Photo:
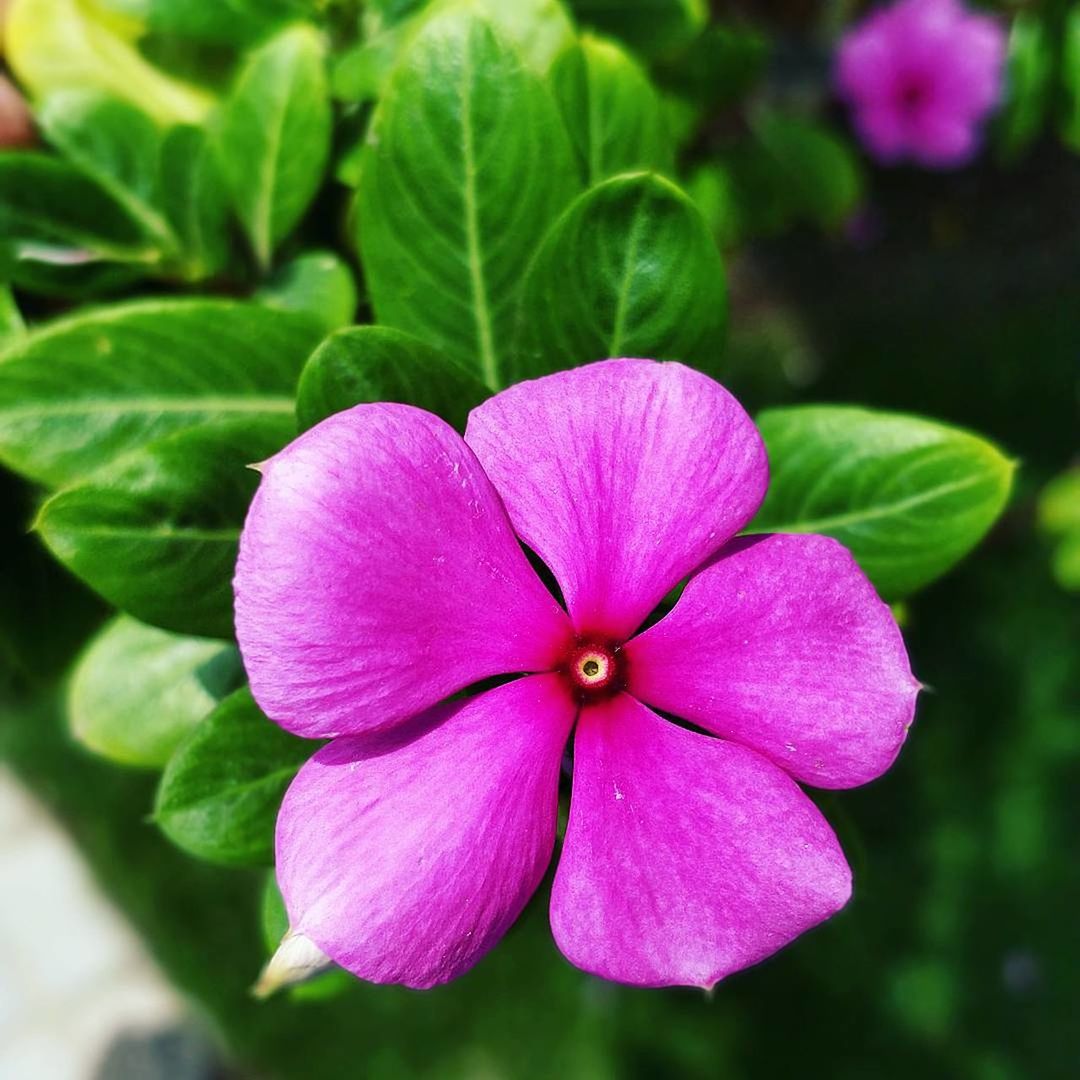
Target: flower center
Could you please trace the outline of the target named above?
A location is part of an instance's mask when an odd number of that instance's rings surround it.
[[[576,692],[583,698],[591,698],[620,689],[623,681],[620,651],[616,646],[588,641],[579,641],[568,655],[564,670]]]

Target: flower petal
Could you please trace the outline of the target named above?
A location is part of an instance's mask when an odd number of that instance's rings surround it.
[[[633,632],[670,588],[713,553],[752,516],[764,496],[768,470],[764,446],[753,423],[735,399],[715,381],[681,364],[627,359],[601,362],[517,385],[493,397],[472,412],[465,437],[503,498],[517,533],[546,562],[558,580],[578,633],[621,639]]]
[[[662,719],[625,693],[582,712],[577,731],[570,819],[552,894],[551,917],[555,940],[571,963],[603,977],[641,986],[693,985],[707,988],[733,972],[760,961],[841,908],[850,896],[850,872],[833,832],[814,805],[785,773],[750,750],[681,728]]]
[[[470,450],[448,424],[428,413],[401,404],[362,405],[325,420],[260,467],[263,478],[244,527],[235,582],[237,635],[254,695],[265,713],[288,730],[310,737],[357,733],[386,726],[422,710],[475,681],[498,674],[551,668],[564,648],[570,631],[566,616],[535,575],[512,532],[500,499]]]
[[[690,581],[672,613],[626,645],[629,691],[649,703],[760,752],[798,778],[819,787],[838,788],[860,785],[883,773],[895,759],[913,717],[919,683],[912,676],[903,640],[889,607],[882,602],[846,548],[826,536],[781,534],[737,539]]]
[[[549,862],[554,840],[561,756],[576,708],[559,675],[540,675],[514,681],[471,699],[441,706],[427,714],[421,733],[398,731],[377,736],[338,739],[318,752],[300,771],[286,795],[277,824],[277,874],[293,932],[306,936],[334,961],[365,980],[426,988],[456,977],[474,965],[508,929],[538,885]]]

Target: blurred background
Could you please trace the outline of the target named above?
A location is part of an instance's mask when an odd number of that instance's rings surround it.
[[[1080,632],[1076,584],[1060,552],[1068,539],[1045,509],[1046,487],[1080,463],[1080,152],[1063,119],[1080,76],[1080,51],[1062,53],[1068,5],[1056,5],[1052,62],[1079,65],[1048,90],[1038,121],[1016,136],[1013,92],[974,163],[948,172],[876,164],[859,150],[829,83],[836,31],[860,12],[859,5],[771,2],[713,5],[713,42],[654,62],[665,85],[707,98],[683,153],[688,190],[717,190],[698,166],[726,163],[718,199],[742,199],[737,235],[726,242],[731,294],[729,384],[750,409],[792,401],[853,402],[920,413],[977,430],[1020,461],[1008,511],[974,555],[906,605],[904,628],[915,672],[929,687],[898,765],[874,784],[836,796],[815,792],[856,870],[855,898],[844,912],[765,963],[726,980],[713,992],[632,990],[601,982],[567,965],[547,930],[546,884],[502,945],[460,982],[425,994],[340,980],[257,1003],[248,992],[268,950],[259,927],[265,872],[215,868],[178,852],[148,820],[156,777],[93,757],[70,737],[64,714],[64,675],[86,636],[106,618],[102,603],[50,558],[26,529],[39,496],[9,472],[0,476],[0,1076],[20,1080],[86,1077],[777,1077],[1070,1078],[1080,1075]],[[814,116],[857,178],[857,195],[822,217],[805,191],[789,206],[791,188],[729,150],[746,125],[753,106]],[[718,41],[733,26],[743,37],[752,71],[738,87],[723,85]],[[319,199],[305,227],[312,236],[334,236],[342,199],[332,188]],[[38,317],[70,302],[28,291],[23,312]],[[1011,5],[1007,17],[1050,18],[1050,5]],[[735,229],[719,206],[715,225]]]

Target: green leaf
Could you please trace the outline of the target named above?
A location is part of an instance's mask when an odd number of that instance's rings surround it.
[[[318,320],[327,332],[352,323],[355,317],[358,299],[352,271],[342,259],[331,251],[317,251],[303,254],[280,267],[255,297],[263,303],[279,310],[305,313]]]
[[[416,338],[396,330],[379,326],[364,326],[339,331],[328,338],[313,353],[301,374],[297,400],[297,416],[301,427],[307,429],[331,414],[364,402],[391,401],[405,402],[438,414],[463,432],[470,410],[489,396],[486,387],[464,368]]]
[[[716,370],[722,357],[726,319],[726,284],[720,255],[697,208],[674,184],[654,174],[629,174],[606,181],[582,195],[552,228],[528,273],[522,305],[519,344],[510,373],[514,381],[609,357],[631,356],[681,360],[706,370]]]
[[[0,356],[0,461],[18,473],[50,486],[68,483],[115,456],[170,432],[224,416],[292,416],[295,384],[305,359],[321,336],[320,326],[308,318],[255,304],[212,300],[155,300],[119,305],[59,320],[34,332]]]
[[[0,351],[23,339],[26,333],[26,327],[21,313],[9,286],[3,283],[0,287]]]
[[[1006,80],[1006,101],[996,120],[996,128],[1001,150],[1007,158],[1015,158],[1037,137],[1045,121],[1050,102],[1053,77],[1054,34],[1045,12],[1019,11],[1015,17],[1010,28]]]
[[[1006,506],[1015,466],[995,446],[971,433],[926,419],[847,406],[799,406],[764,411],[757,420],[769,452],[771,479],[768,495],[750,530],[827,534],[846,544],[885,600],[900,600],[945,573],[978,543]]]
[[[5,57],[21,83],[35,98],[43,98],[55,91],[68,88],[100,90],[136,105],[162,123],[198,123],[210,108],[213,100],[203,90],[168,76],[147,62],[135,46],[144,29],[140,21],[111,14],[94,0],[18,0],[9,7],[4,33]]]
[[[686,192],[702,214],[710,232],[722,248],[734,243],[739,233],[738,210],[733,182],[729,172],[720,162],[706,162],[698,167],[686,180]]]
[[[673,151],[660,98],[642,67],[617,45],[586,35],[579,44],[563,53],[552,68],[551,81],[555,97],[578,157],[583,178],[592,185],[620,172],[645,168],[668,173],[673,167]]]
[[[1058,475],[1043,489],[1038,506],[1038,519],[1041,530],[1056,542],[1052,560],[1052,567],[1055,577],[1062,588],[1073,591],[1080,591],[1080,467],[1075,467]]]
[[[214,139],[223,175],[260,267],[268,268],[275,248],[299,221],[319,189],[329,155],[332,118],[324,62],[324,49],[321,37],[311,26],[297,25],[287,29],[250,54],[223,108]]]
[[[211,277],[225,266],[229,253],[229,202],[210,141],[203,128],[179,124],[168,131],[164,139],[160,155],[160,197],[164,212],[180,247],[180,271],[185,280],[196,281]]]
[[[856,207],[862,194],[863,180],[857,159],[847,144],[827,129],[808,120],[770,111],[759,115],[754,124],[754,131],[761,145],[770,157],[777,172],[776,182],[784,202],[789,205],[793,217],[836,228]]]
[[[0,236],[14,245],[15,258],[63,266],[74,266],[102,260],[150,264],[157,260],[160,251],[147,238],[144,231],[111,196],[73,167],[53,157],[27,152],[0,153]]]
[[[228,638],[232,635],[232,578],[241,528],[259,478],[249,465],[271,456],[295,434],[295,425],[288,415],[253,415],[174,433],[126,455],[46,501],[34,525],[55,557],[109,602],[145,622],[180,633]]]
[[[1067,13],[1061,33],[1061,63],[1063,102],[1059,123],[1060,133],[1064,142],[1075,150],[1080,150],[1080,5],[1074,4]]]
[[[198,858],[227,865],[265,865],[273,862],[274,826],[279,805],[292,776],[318,746],[281,730],[261,713],[246,687],[230,695],[196,728],[168,763],[157,792],[154,820],[175,844]]]
[[[432,3],[411,6],[407,12],[402,7],[379,20],[369,37],[337,57],[332,78],[334,95],[350,102],[373,100],[380,95],[399,58],[428,21],[449,13],[471,15],[488,21],[502,39],[516,48],[525,62],[540,74],[547,74],[556,56],[574,41],[574,29],[561,0],[438,0]]]
[[[242,669],[236,648],[220,641],[172,634],[121,615],[113,619],[99,632],[79,658],[72,677],[68,701],[68,713],[73,735],[89,749],[117,763],[162,768],[185,736],[229,692],[241,682]]]
[[[303,0],[175,0],[106,0],[109,7],[128,14],[144,23],[150,32],[215,43],[245,45],[262,37],[285,21],[292,20],[309,12],[315,5]]]
[[[158,179],[162,137],[160,129],[150,117],[130,104],[97,91],[68,89],[51,93],[37,111],[37,119],[46,137],[72,164],[113,198],[140,227],[151,241],[167,249],[175,246],[176,240],[160,206],[158,195]]]
[[[707,25],[709,12],[706,0],[590,0],[570,0],[569,6],[579,22],[626,42],[633,50],[646,57],[658,57],[675,53],[689,45]]]
[[[472,12],[481,18],[488,20],[502,39],[517,48],[528,65],[541,74],[546,73],[554,60],[574,39],[574,27],[561,0],[477,0],[437,0],[430,9],[435,15],[443,11],[463,10]]]
[[[467,366],[493,388],[502,385],[520,280],[548,225],[574,194],[576,181],[570,146],[554,105],[541,81],[484,22],[460,13],[430,21],[412,43],[389,84],[362,161],[356,218],[365,276],[378,321],[417,335]]]

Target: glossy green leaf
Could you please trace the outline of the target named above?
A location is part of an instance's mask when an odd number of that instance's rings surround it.
[[[328,338],[313,352],[300,377],[297,401],[297,415],[301,428],[308,428],[334,413],[364,402],[387,401],[404,402],[436,413],[463,432],[470,410],[488,397],[487,388],[467,370],[423,342],[403,332],[380,326],[364,326],[341,330]]]
[[[221,641],[173,634],[122,615],[112,619],[81,654],[72,676],[68,700],[68,716],[74,736],[92,751],[118,763],[162,768],[181,741],[216,704],[242,681],[242,669],[237,648]]]
[[[68,483],[109,459],[167,433],[221,417],[292,416],[295,384],[305,360],[321,335],[319,324],[306,317],[256,304],[212,300],[157,300],[124,304],[62,319],[35,331],[0,356],[0,460],[15,471],[50,486]]]
[[[316,319],[327,332],[354,322],[358,300],[356,285],[350,267],[338,256],[329,250],[306,253],[281,266],[255,297],[263,303],[276,309],[307,314]]]
[[[132,105],[97,91],[68,89],[49,94],[37,111],[37,119],[47,139],[77,168],[111,196],[144,231],[150,240],[167,248],[176,243],[171,228],[161,209],[158,194],[159,166],[162,137],[160,129],[150,117]]]
[[[670,172],[673,166],[673,150],[660,98],[643,68],[617,45],[586,34],[579,44],[563,53],[552,68],[551,85],[576,152],[583,177],[588,184],[594,184],[617,173],[640,169]]]
[[[13,245],[16,259],[70,267],[106,260],[149,264],[156,261],[160,252],[136,221],[107,193],[72,166],[53,157],[27,152],[0,153],[0,236]]]
[[[212,147],[204,129],[188,125],[178,125],[169,130],[163,141],[160,156],[160,196],[163,209],[179,247],[180,273],[185,280],[196,281],[211,277],[225,266],[229,253],[229,222],[230,204]]]
[[[321,36],[311,27],[297,24],[274,37],[250,55],[223,107],[215,142],[221,170],[258,262],[266,268],[277,245],[301,219],[320,186],[330,150],[331,115]]]
[[[34,525],[56,558],[113,605],[143,621],[179,633],[228,638],[232,633],[232,580],[240,531],[259,479],[250,466],[276,453],[295,433],[295,424],[288,415],[254,415],[176,432],[126,455],[47,500]]]
[[[389,85],[363,157],[356,218],[365,277],[378,321],[417,335],[469,367],[493,388],[503,384],[519,286],[530,258],[552,220],[572,197],[577,183],[568,140],[553,102],[537,77],[486,23],[462,13],[435,18],[414,40]]]
[[[274,827],[278,809],[287,786],[300,765],[316,750],[317,744],[290,735],[268,720],[256,706],[247,687],[227,697],[192,733],[168,763],[158,789],[154,819],[169,838],[180,847],[201,859],[229,865],[272,864]]]
[[[1010,493],[1015,465],[994,446],[969,432],[917,417],[873,411],[851,406],[799,406],[764,411],[757,420],[769,452],[771,480],[766,500],[752,524],[752,531],[820,533],[832,536],[848,546],[885,600],[899,600],[945,573],[978,543],[1001,513]]]
[[[726,320],[726,283],[720,255],[699,211],[675,185],[657,175],[640,173],[613,178],[584,193],[552,228],[528,273],[521,309],[520,335],[510,372],[513,381],[609,357],[631,356],[681,360],[705,370],[716,370],[722,358]]]
[[[144,31],[143,22],[111,12],[95,0],[10,0],[4,32],[5,57],[21,83],[36,98],[43,98],[60,89],[96,89],[130,102],[164,123],[196,123],[204,117],[214,100],[202,90],[169,76],[146,61],[135,44]]]
[[[579,22],[625,42],[643,56],[658,57],[677,52],[691,43],[707,24],[709,11],[705,0],[570,0],[569,6]]]

